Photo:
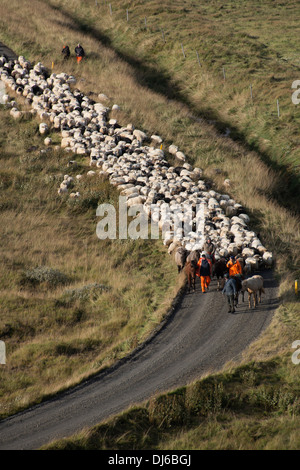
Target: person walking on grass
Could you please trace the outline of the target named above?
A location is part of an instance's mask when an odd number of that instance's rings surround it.
[[[68,45],[65,45],[64,47],[63,45],[62,54],[64,58],[64,60],[65,60],[69,59],[70,55],[70,50]]]
[[[202,253],[202,254],[197,264],[198,268],[198,274],[199,278],[200,276],[202,293],[204,293],[209,289],[209,285],[211,281],[211,273],[212,265],[211,261],[207,258],[205,253]]]
[[[75,51],[77,62],[78,63],[80,63],[84,56],[85,56],[85,52],[82,46],[78,43],[76,47],[75,46]]]
[[[235,311],[235,307],[234,303],[235,297],[237,292],[236,281],[234,278],[230,277],[228,273],[227,272],[224,276],[225,280],[225,284],[223,289],[222,292],[223,295],[226,295],[228,304],[228,313],[234,313]]]

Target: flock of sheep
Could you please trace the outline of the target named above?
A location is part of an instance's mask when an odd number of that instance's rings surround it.
[[[161,147],[162,141],[161,136],[153,135],[149,138],[143,131],[134,128],[132,124],[123,127],[118,124],[117,120],[108,118],[109,108],[103,104],[106,95],[98,95],[99,102],[95,102],[73,86],[77,82],[73,76],[63,73],[51,73],[40,63],[33,65],[21,56],[17,60],[9,61],[4,57],[0,57],[0,77],[6,87],[12,90],[16,96],[20,95],[31,108],[30,112],[40,119],[39,132],[44,136],[44,143],[47,147],[53,143],[48,132],[55,130],[61,133],[61,146],[66,152],[88,156],[91,168],[87,175],[95,178],[100,175],[107,174],[111,184],[117,186],[121,195],[126,196],[128,207],[141,203],[150,220],[156,216],[153,207],[161,209],[157,222],[163,233],[163,241],[171,255],[180,247],[190,252],[202,249],[205,241],[208,236],[216,247],[215,258],[239,255],[249,272],[257,269],[262,265],[270,267],[273,263],[273,254],[265,248],[256,233],[248,228],[250,220],[248,215],[244,213],[243,207],[228,195],[213,191],[202,178],[202,170],[187,163],[185,155],[174,145],[168,146],[168,153],[175,162],[173,166],[169,164]],[[79,174],[74,178],[66,174],[58,190],[58,194],[68,194],[72,198],[80,197],[80,191],[70,190],[70,183],[80,186],[80,180],[83,175]],[[16,101],[7,94],[2,97],[2,101],[10,108],[11,115],[18,120],[22,114]],[[182,226],[174,223],[174,207],[182,208]],[[187,217],[186,207],[192,208],[192,216]],[[111,109],[119,109],[116,104]],[[224,189],[229,182],[225,180]]]

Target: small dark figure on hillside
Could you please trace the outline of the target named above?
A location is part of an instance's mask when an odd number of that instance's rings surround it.
[[[70,50],[68,45],[65,45],[62,50],[62,54],[64,58],[64,60],[65,60],[69,59],[70,55]]]
[[[77,60],[77,64],[78,63],[82,60],[85,55],[85,52],[82,46],[78,43],[78,44],[75,48],[75,52]]]
[[[222,289],[222,294],[227,296],[228,306],[228,313],[234,313],[235,311],[235,297],[237,293],[236,281],[235,279],[231,277],[229,279],[229,275],[227,272],[224,276],[225,280],[225,284],[223,290]]]

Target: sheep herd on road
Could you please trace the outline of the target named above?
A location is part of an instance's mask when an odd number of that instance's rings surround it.
[[[115,120],[108,117],[110,109],[106,104],[108,98],[102,94],[98,95],[98,102],[85,95],[76,86],[76,77],[63,73],[51,73],[40,63],[32,64],[22,56],[15,60],[8,61],[4,55],[0,59],[0,77],[6,88],[14,91],[14,99],[7,94],[2,97],[2,103],[8,107],[13,118],[18,119],[23,115],[17,102],[18,97],[23,97],[24,103],[30,106],[30,112],[40,120],[39,131],[44,138],[44,146],[52,146],[51,132],[61,132],[61,147],[68,153],[87,157],[91,168],[87,173],[88,177],[96,178],[105,174],[112,185],[117,187],[121,195],[126,196],[127,207],[140,204],[150,220],[158,216],[153,207],[161,209],[157,222],[169,254],[174,256],[180,269],[197,253],[202,251],[205,240],[208,236],[216,246],[215,256],[216,260],[233,256],[238,257],[244,268],[244,272],[249,275],[261,267],[271,267],[273,263],[273,255],[262,243],[258,235],[248,228],[250,218],[244,211],[243,207],[228,195],[214,191],[202,177],[203,171],[199,168],[193,168],[186,160],[186,155],[173,144],[168,146],[167,158],[162,148],[162,138],[154,134],[149,138],[145,132],[135,128],[133,124],[122,126]],[[66,174],[58,189],[58,194],[65,194],[72,198],[81,198],[80,181],[83,175],[79,174],[74,178]],[[174,207],[184,208],[188,206],[191,210],[188,218],[185,210],[175,212],[177,217],[181,217],[180,224],[174,222]],[[224,180],[224,189],[228,187],[229,181]],[[168,156],[173,159],[173,166],[167,160]],[[115,105],[111,108],[116,111],[120,108]]]

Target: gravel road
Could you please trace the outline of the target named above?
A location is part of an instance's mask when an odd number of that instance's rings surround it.
[[[137,349],[134,353],[111,369],[106,371],[53,399],[4,420],[0,422],[0,449],[36,449],[52,440],[68,436],[84,427],[92,426],[113,415],[124,410],[131,405],[141,403],[157,392],[163,392],[191,382],[209,372],[216,372],[230,360],[238,361],[241,354],[253,340],[257,338],[270,322],[274,311],[278,306],[277,288],[271,272],[266,270],[263,274],[265,281],[265,292],[262,302],[255,311],[248,308],[248,302],[240,303],[235,314],[227,313],[226,299],[216,289],[216,279],[211,282],[210,290],[206,294],[201,293],[199,279],[195,293],[184,295],[168,319],[156,333],[141,347]]]

